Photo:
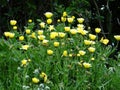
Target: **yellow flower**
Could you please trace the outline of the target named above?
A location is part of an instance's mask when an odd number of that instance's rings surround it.
[[[43,71],[40,75],[40,77],[44,79],[44,82],[48,81],[47,80],[47,76]]]
[[[54,30],[54,28],[55,30],[54,25],[50,25],[49,28],[50,31]]]
[[[106,45],[110,42],[109,41],[108,39],[104,39],[102,43]]]
[[[27,50],[28,50],[29,46],[30,45],[22,45],[22,48],[20,49]]]
[[[77,30],[76,29],[72,29],[71,28],[70,33],[74,35],[77,34]]]
[[[36,39],[36,34],[34,32],[29,36],[32,38]]]
[[[77,24],[77,27],[80,28],[84,29],[85,26],[82,24]]]
[[[91,60],[94,61],[96,59],[92,57]]]
[[[50,39],[55,39],[58,35],[58,33],[56,32],[51,32],[50,35]]]
[[[77,20],[79,23],[83,23],[84,22],[84,18],[77,18]]]
[[[84,54],[85,56],[86,52],[82,50],[81,51],[80,49],[79,54],[83,56]]]
[[[55,39],[56,37],[56,35],[54,34],[50,34],[50,39]]]
[[[70,53],[69,56],[70,57],[72,57],[74,55]]]
[[[16,25],[17,23],[17,21],[15,20],[10,20],[10,25]]]
[[[84,68],[87,68],[85,69],[92,67],[90,63],[88,63],[84,62],[83,64]]]
[[[78,52],[77,56],[79,57],[80,55]]]
[[[21,41],[25,40],[24,39],[24,36],[20,36],[19,39]]]
[[[13,38],[15,35],[15,33],[8,32],[4,32],[5,37]]]
[[[31,23],[32,21],[32,19],[29,19],[28,22]]]
[[[31,30],[29,29],[27,29],[25,30],[26,34],[30,34],[31,32]]]
[[[59,37],[63,38],[64,37],[65,37],[66,34],[62,32],[60,32],[58,33]]]
[[[103,39],[103,36],[100,41],[102,43],[106,45],[110,42],[109,41],[108,39]]]
[[[52,23],[52,19],[47,19],[47,24],[51,24]]]
[[[38,82],[39,84],[39,79],[35,77],[33,79],[32,77],[32,82],[37,84]]]
[[[39,35],[38,38],[40,40],[44,40],[45,38],[45,36],[43,35]]]
[[[67,21],[70,23],[72,23],[74,19],[72,18],[67,18]]]
[[[83,34],[81,35],[85,35],[89,32],[85,30],[80,31],[82,32],[79,31],[79,33]]]
[[[64,22],[66,21],[66,17],[61,17],[61,21]]]
[[[52,12],[47,12],[44,14],[46,17],[46,18],[50,18],[54,15],[53,14]]]
[[[58,42],[54,42],[54,46],[57,47],[58,47],[60,43]]]
[[[10,33],[11,32],[4,32],[5,37],[9,37]]]
[[[89,37],[91,40],[95,40],[96,39],[96,35],[90,34],[89,33]]]
[[[95,28],[95,32],[98,33],[102,32],[101,31],[101,28]]]
[[[22,67],[23,66],[27,65],[27,60],[23,59],[21,62]]]
[[[67,12],[63,12],[63,17],[66,17],[67,16]]]
[[[75,19],[75,16],[72,16],[73,19]]]
[[[68,54],[67,50],[64,50],[63,53],[62,57],[63,56],[67,56]]]
[[[43,40],[42,43],[44,45],[48,45],[49,40]]]
[[[50,55],[54,54],[53,53],[53,51],[51,50],[47,50],[47,54]]]
[[[92,41],[88,40],[84,40],[84,44],[87,45],[91,45],[92,43]]]
[[[39,24],[41,28],[45,28],[45,24],[46,23],[42,22]]]
[[[114,38],[118,41],[120,41],[120,35],[115,35]]]
[[[58,19],[57,21],[59,24],[60,20],[60,19]]]
[[[70,31],[70,27],[64,27],[64,29],[67,33],[68,32]]]
[[[17,26],[13,26],[13,29],[16,30],[17,30]]]
[[[38,35],[42,35],[43,34],[43,30],[39,30],[37,31]]]
[[[9,38],[14,38],[15,34],[16,33],[9,33]]]
[[[95,52],[95,48],[94,47],[90,47],[88,48],[89,52],[93,52],[91,53]]]

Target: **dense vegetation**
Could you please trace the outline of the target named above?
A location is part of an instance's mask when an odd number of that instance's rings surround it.
[[[100,1],[93,0],[93,2],[89,2],[88,0],[59,0],[61,1],[56,0],[32,1],[22,1],[24,0],[19,1],[13,0],[7,1],[1,0],[0,6],[5,9],[0,9],[3,13],[1,15],[1,25],[0,29],[2,29],[1,33],[0,44],[0,90],[119,90],[120,88],[119,83],[120,85],[120,54],[118,46],[119,46],[120,36],[117,32],[113,33],[113,26],[112,19],[117,18],[117,23],[119,26],[119,17],[115,17],[113,18],[114,13],[111,13],[111,3],[115,3],[114,0],[105,2],[97,3]],[[102,6],[102,10],[100,5],[107,5],[108,6]],[[109,16],[105,16],[105,11],[106,13]]]

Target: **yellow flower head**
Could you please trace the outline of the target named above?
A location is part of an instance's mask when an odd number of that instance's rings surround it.
[[[64,22],[66,21],[66,17],[61,17],[61,21]]]
[[[92,43],[92,41],[88,40],[84,40],[84,44],[87,45],[91,45]]]
[[[84,29],[85,26],[82,24],[77,24],[77,27],[83,29]]]
[[[102,32],[101,31],[101,28],[95,28],[95,32],[98,33]]]
[[[50,35],[50,39],[55,39],[58,35],[58,33],[56,32],[51,32]]]
[[[63,12],[63,17],[66,17],[67,16],[67,12]]]
[[[47,50],[47,54],[50,55],[54,54],[53,53],[53,51],[51,50]]]
[[[19,39],[21,41],[25,40],[24,39],[24,36],[20,36]]]
[[[10,33],[11,32],[4,32],[5,37],[9,37]]]
[[[85,30],[84,30],[80,32],[82,35],[85,35],[89,32]]]
[[[44,82],[48,81],[47,80],[47,76],[43,71],[40,75],[40,77],[44,79]]]
[[[96,59],[93,57],[90,59],[93,61]]]
[[[64,27],[64,29],[67,33],[68,32],[70,31],[70,27]]]
[[[84,18],[77,18],[77,20],[79,23],[83,23],[84,22]]]
[[[72,18],[67,18],[67,20],[70,24],[71,23],[75,20]]]
[[[49,28],[50,31],[54,30],[54,28],[55,30],[54,25],[50,25]]]
[[[54,46],[57,47],[61,44],[58,42],[54,42]]]
[[[92,53],[95,52],[95,48],[94,47],[90,47],[89,46],[88,51]]]
[[[67,33],[60,32],[58,33],[59,37],[64,38],[66,34]]]
[[[37,84],[38,82],[39,84],[39,79],[35,77],[33,79],[32,77],[32,82]]]
[[[17,23],[17,21],[15,20],[10,20],[10,25],[16,25]]]
[[[16,35],[14,33],[8,32],[4,32],[4,35],[7,37],[12,38]]]
[[[47,24],[51,24],[52,23],[52,19],[47,19]]]
[[[118,41],[120,41],[120,35],[115,35],[114,38]]]
[[[15,34],[16,33],[9,33],[9,38],[14,38]]]
[[[110,42],[109,41],[108,39],[104,39],[102,43],[106,45]]]
[[[22,45],[22,48],[20,49],[27,50],[28,50],[29,46],[30,45]]]
[[[75,16],[72,16],[73,19],[75,19]]]
[[[53,15],[53,13],[51,12],[47,12],[44,14],[46,18],[51,18]]]
[[[38,38],[40,40],[44,40],[45,38],[45,36],[43,35],[39,35]]]
[[[59,24],[60,20],[60,19],[58,19],[57,21]]]
[[[46,23],[42,22],[39,24],[41,28],[45,28],[45,24]]]
[[[23,59],[21,62],[22,67],[23,66],[26,66],[27,64],[27,60]]]
[[[89,37],[91,40],[95,40],[96,39],[96,35],[90,34],[89,33]]]
[[[78,52],[77,57],[81,56]]]
[[[79,54],[83,56],[84,54],[85,56],[86,52],[82,50],[81,51],[80,49]]]
[[[32,21],[32,19],[29,19],[28,22],[31,23]]]
[[[39,30],[37,31],[38,35],[42,35],[43,34],[43,30]]]
[[[104,39],[103,36],[100,41],[102,43],[106,45],[110,42],[109,41],[108,39]]]
[[[30,36],[32,38],[36,39],[36,35],[34,31]]]
[[[49,40],[43,40],[42,43],[44,45],[48,45]]]
[[[25,30],[26,34],[30,34],[31,32],[31,30],[29,29],[27,29]]]
[[[92,67],[90,63],[88,63],[84,62],[83,64],[84,68],[88,69],[88,68]]]
[[[17,26],[13,26],[13,30],[17,30]]]
[[[67,50],[64,50],[63,52],[63,56],[68,56],[68,54]]]
[[[77,34],[77,30],[76,29],[72,29],[71,28],[70,33],[73,35]]]

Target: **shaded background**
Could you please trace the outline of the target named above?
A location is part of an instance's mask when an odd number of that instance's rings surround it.
[[[35,21],[38,18],[40,18],[44,20],[44,16],[43,14],[48,11],[50,11],[54,13],[55,19],[56,19],[60,18],[61,14],[63,11],[67,11],[69,14],[81,17],[84,17],[86,21],[86,25],[91,26],[92,30],[93,29],[97,27],[101,27],[104,32],[101,34],[103,34],[109,38],[114,34],[120,34],[120,14],[119,16],[120,8],[120,1],[118,0],[80,0],[0,0],[0,36],[2,35],[4,31],[8,31],[9,29],[9,22],[11,19],[15,19],[17,20],[20,27],[23,27],[26,23],[29,18],[31,18]]]

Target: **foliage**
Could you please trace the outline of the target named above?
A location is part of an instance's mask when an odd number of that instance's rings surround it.
[[[16,20],[10,20],[10,29],[8,32],[4,32],[4,36],[0,40],[0,89],[3,90],[9,89],[12,90],[34,90],[38,89],[49,90],[95,90],[99,89],[99,90],[103,89],[118,90],[119,88],[119,77],[120,71],[119,67],[120,61],[119,55],[115,57],[119,60],[115,60],[109,56],[115,51],[116,47],[112,47],[109,43],[109,39],[100,37],[101,30],[98,26],[93,30],[95,31],[91,31],[90,27],[85,26],[84,18],[77,17],[73,17],[68,14],[66,15],[64,11],[62,14],[67,16],[60,16],[65,18],[60,20],[56,24],[50,23],[50,20],[53,20],[52,14],[49,12],[47,14],[49,18],[46,18],[44,23],[44,21],[38,18],[36,22],[34,22],[30,19],[27,24],[24,28],[23,33],[20,29]],[[15,25],[18,28],[14,28]],[[94,32],[95,34],[91,33]]]

